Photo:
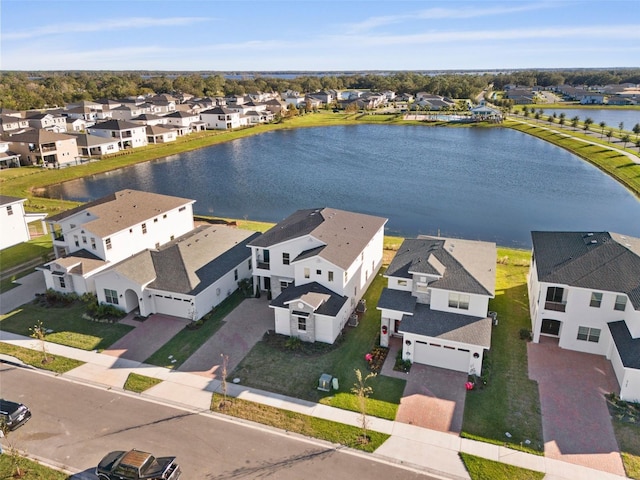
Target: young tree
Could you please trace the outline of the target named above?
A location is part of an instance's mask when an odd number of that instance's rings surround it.
[[[620,132],[621,134],[624,127],[624,122],[620,122],[618,126]]]
[[[606,136],[608,137],[608,141],[610,144],[611,140],[612,135],[613,137],[613,132],[612,130],[608,130]]]
[[[221,383],[221,387],[223,395],[223,406],[226,406],[227,400],[227,396],[228,388],[227,379],[228,371],[227,373],[228,366],[228,362],[229,356],[221,353],[220,355],[222,359]]]
[[[623,135],[621,139],[622,139],[623,143],[624,143],[623,148],[626,148],[627,142],[628,144],[631,140],[630,135],[628,134],[624,134],[626,135]]]
[[[561,125],[561,129],[565,122],[566,116],[566,114],[565,113],[561,113],[559,119],[559,124]]]
[[[636,123],[638,124],[635,124],[632,130],[635,135],[636,133],[636,140],[638,140],[640,136],[640,123]]]
[[[588,117],[584,122],[584,130],[587,131],[588,131],[590,127],[594,122],[591,118]]]
[[[579,118],[578,116],[574,116],[571,120],[571,126],[576,129],[579,123]]]
[[[603,121],[602,120],[599,124],[599,125],[601,129],[601,136],[604,137],[604,130],[606,126],[606,123]]]
[[[50,360],[46,347],[45,338],[46,340],[46,330],[42,323],[39,319],[34,326],[29,329],[31,337],[37,339],[40,343],[40,345],[43,357],[42,359],[42,363],[48,363]]]
[[[363,377],[361,371],[355,368],[356,382],[350,391],[357,396],[359,411],[361,415],[361,424],[362,434],[359,440],[363,443],[368,443],[367,429],[368,425],[368,420],[366,414],[366,399],[371,395],[373,391],[372,387],[367,385],[368,381],[376,376],[376,373],[370,373],[365,377]]]

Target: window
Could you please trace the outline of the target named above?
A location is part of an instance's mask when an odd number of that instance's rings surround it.
[[[310,277],[310,269],[307,267],[305,267],[304,270],[304,277],[305,279],[309,279]]]
[[[316,275],[320,276],[322,275],[322,271],[319,269],[316,270]]]
[[[236,269],[234,269],[234,280],[236,280],[237,282],[238,278],[238,270]]]
[[[449,308],[456,308],[465,310],[469,309],[470,296],[468,295],[456,293],[449,293]]]
[[[82,236],[82,242],[83,244],[87,244],[87,240],[86,236]]]
[[[307,318],[302,316],[299,316],[298,319],[298,330],[301,331],[305,331],[307,330],[307,326],[306,321],[307,323]]]
[[[10,205],[6,207],[7,213],[8,216],[14,215],[13,214],[12,206]]]
[[[280,289],[283,290],[290,286],[290,284],[291,283],[285,280],[281,280],[280,283]]]
[[[145,234],[147,233],[147,228],[146,223],[143,223],[141,226],[142,229],[142,233]]]
[[[625,295],[617,295],[614,307],[614,310],[620,311],[624,311],[626,307],[626,303],[627,299]]]
[[[348,279],[348,272],[345,271],[344,274],[344,282],[347,283]]]
[[[74,242],[76,247],[79,247],[79,239],[77,235],[74,235]]]
[[[154,218],[154,223],[157,223],[158,222],[158,218],[156,218],[158,217]]]
[[[66,283],[64,277],[58,277],[59,282],[59,286],[60,288],[65,289],[66,287]]]
[[[592,292],[591,296],[590,305],[592,307],[600,308],[603,295],[604,294],[596,292]]]
[[[182,206],[184,207],[180,207],[179,210],[179,212],[181,212],[187,209],[185,208],[187,207]]]
[[[104,289],[105,297],[106,302],[112,304],[117,305],[118,303],[118,298],[117,291],[108,289]]]
[[[559,287],[550,287],[547,289],[547,293],[546,300],[552,302],[556,302],[560,303],[563,301],[563,297],[564,289]]]
[[[108,237],[105,241],[107,251],[108,250],[110,250],[112,248],[111,239],[109,238]]]
[[[91,237],[91,248],[95,250],[96,250],[97,246],[96,248],[96,241],[94,237]]]
[[[167,218],[167,214],[163,214],[163,219],[166,219]]]
[[[332,271],[328,271],[328,280],[329,282],[333,282],[334,280],[334,272]]]
[[[397,283],[398,286],[407,286],[408,284],[407,280],[398,280]]]
[[[248,269],[251,270],[252,268],[252,260],[250,257],[248,260]]]
[[[290,254],[288,253],[283,253],[282,255],[282,259],[283,265],[289,265],[290,263]]]
[[[580,326],[578,330],[577,340],[587,341],[591,342],[598,343],[601,331],[601,329],[586,327]]]

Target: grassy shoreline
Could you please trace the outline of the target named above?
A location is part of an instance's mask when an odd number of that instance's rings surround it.
[[[415,121],[404,121],[400,114],[338,114],[321,112],[287,119],[279,123],[267,124],[229,132],[211,131],[202,132],[183,137],[173,143],[143,147],[125,154],[117,154],[108,158],[58,170],[52,170],[33,167],[0,170],[0,184],[3,194],[27,199],[25,207],[27,211],[44,212],[55,214],[78,205],[80,203],[61,199],[48,198],[41,196],[46,187],[72,180],[120,169],[140,163],[156,160],[177,154],[272,131],[301,128],[366,124],[438,126],[447,126],[442,122],[427,123]],[[640,196],[640,165],[638,172],[630,168],[623,172],[618,164],[607,166],[607,159],[595,159],[596,152],[586,152],[580,149],[580,145],[559,145],[595,165]],[[485,127],[490,128],[502,127],[520,129],[516,123],[508,121],[500,125],[490,124],[480,124],[466,125],[467,128]],[[542,140],[557,144],[554,140],[543,135],[540,128],[540,132],[526,131]],[[636,182],[631,181],[621,173],[625,174]]]

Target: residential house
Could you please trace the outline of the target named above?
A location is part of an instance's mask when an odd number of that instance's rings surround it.
[[[146,128],[147,140],[149,144],[166,143],[174,141],[177,139],[177,133],[175,130],[158,125],[147,125]]]
[[[10,151],[10,143],[6,141],[0,141],[0,168],[5,168],[20,167],[20,154]]]
[[[58,133],[62,133],[66,132],[66,118],[60,115],[54,115],[50,113],[32,112],[28,112],[26,118],[26,119],[32,129],[43,129]]]
[[[165,116],[167,126],[173,126],[187,128],[189,133],[204,130],[206,129],[206,124],[201,119],[199,114],[197,113],[182,111],[176,111]]]
[[[158,313],[175,316],[197,321],[218,305],[238,288],[238,282],[243,279],[250,279],[252,273],[249,250],[246,243],[258,237],[259,233],[221,225],[206,225],[197,228],[157,248],[148,248],[96,274],[94,278],[98,301],[116,306],[127,312],[136,310],[143,316]]]
[[[380,344],[388,347],[391,336],[402,338],[402,359],[412,362],[481,375],[484,352],[490,349],[492,322],[488,309],[489,299],[495,296],[496,268],[496,247],[494,243],[428,236],[420,236],[415,239],[405,239],[385,273],[389,285],[382,292],[377,307],[381,311]]]
[[[158,248],[194,229],[192,205],[196,201],[187,199],[133,190],[123,190],[53,216],[47,220],[53,240],[55,259],[39,269],[44,272],[46,287],[65,293],[74,292],[79,294],[95,292],[94,275],[107,268],[146,249]]]
[[[334,343],[381,266],[384,228],[388,219],[329,208],[299,210],[248,244],[251,249],[254,283],[259,289],[269,291],[273,299],[269,305],[274,311],[275,333],[296,337],[308,342]]]
[[[88,125],[93,124],[92,122],[88,123],[88,122],[80,118],[75,118],[67,117],[65,121],[66,125],[66,133],[75,133],[84,131]]]
[[[470,110],[473,119],[477,121],[501,121],[503,117],[502,112],[498,109],[489,106],[485,104],[482,104],[475,107]]]
[[[101,137],[117,139],[119,149],[134,148],[145,146],[147,145],[146,126],[122,120],[113,119],[98,123],[88,128],[88,133],[92,135],[96,135]]]
[[[22,133],[30,128],[29,123],[26,119],[16,115],[12,115],[2,114],[0,117],[0,133],[7,134]]]
[[[76,163],[79,157],[79,153],[75,136],[38,129],[12,135],[7,139],[10,145],[10,149],[21,156],[21,162],[25,165],[30,165],[35,164],[54,167],[64,166],[70,164]]]
[[[151,113],[148,108],[141,105],[129,104],[124,104],[126,105],[121,105],[114,108],[110,109],[111,118],[115,120],[123,120],[128,121],[135,117],[148,113]]]
[[[554,341],[562,348],[606,356],[611,362],[620,387],[620,397],[626,401],[640,402],[640,239],[611,232],[547,232],[533,231],[532,235],[533,251],[528,286],[533,341],[539,343],[543,338]]]
[[[143,114],[138,116],[131,119],[130,122],[146,126],[151,125],[163,125],[167,123],[167,121],[164,116],[161,116],[153,114]]]
[[[84,133],[76,134],[76,139],[79,151],[81,156],[86,158],[99,157],[109,154],[117,153],[120,149],[119,144],[119,140],[116,138],[110,138],[97,135],[91,135]]]
[[[240,113],[231,109],[224,107],[215,107],[211,109],[201,112],[200,117],[205,124],[207,129],[230,130],[241,126]]]
[[[92,124],[102,119],[102,108],[93,108],[86,106],[77,106],[79,107],[69,108],[63,112],[65,116],[71,119],[81,119],[85,121],[90,124]]]
[[[0,223],[2,226],[2,235],[0,235],[0,250],[25,242],[30,240],[31,236],[29,228],[29,223],[36,221],[41,221],[48,215],[45,213],[25,213],[24,206],[27,199],[0,195]],[[43,222],[41,230],[46,231],[46,228]]]

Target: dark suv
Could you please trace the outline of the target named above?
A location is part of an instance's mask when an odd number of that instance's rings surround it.
[[[4,425],[8,430],[12,431],[27,422],[31,417],[31,412],[25,405],[3,399],[0,399],[0,425]]]

